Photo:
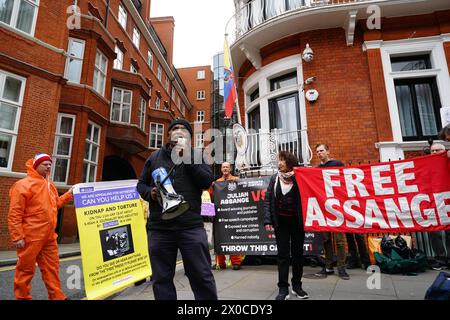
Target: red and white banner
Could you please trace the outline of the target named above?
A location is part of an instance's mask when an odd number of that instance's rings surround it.
[[[301,198],[305,231],[321,231],[363,233],[429,231],[450,230],[450,161],[445,153],[432,155],[399,161],[383,163],[344,167],[304,168],[295,168],[295,174],[299,187]]]

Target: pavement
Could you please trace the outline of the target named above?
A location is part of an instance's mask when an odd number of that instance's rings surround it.
[[[347,271],[351,278],[350,280],[342,280],[336,275],[331,275],[323,279],[316,279],[311,277],[315,272],[321,271],[319,267],[304,266],[303,289],[309,294],[310,300],[423,300],[426,292],[438,275],[439,271],[428,270],[415,276],[379,274],[379,282],[369,273],[361,269],[351,269]],[[277,265],[244,265],[241,270],[233,270],[229,268],[222,270],[213,270],[217,288],[219,300],[274,300],[278,293],[277,282]],[[154,300],[151,280],[147,281],[139,286],[132,285],[122,291],[111,296],[105,300]],[[182,262],[178,261],[174,280],[179,300],[194,300],[188,279],[185,275]],[[60,258],[80,256],[79,244],[59,244]],[[15,251],[0,251],[0,266],[13,266],[16,261]],[[368,289],[368,284],[380,284],[374,289]],[[291,295],[290,300],[298,300]]]

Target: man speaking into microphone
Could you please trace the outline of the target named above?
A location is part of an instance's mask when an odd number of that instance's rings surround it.
[[[137,189],[142,198],[149,202],[149,217],[147,222],[148,240],[152,270],[153,288],[155,300],[177,300],[176,288],[173,282],[175,271],[177,255],[179,249],[182,256],[184,267],[196,300],[217,300],[217,291],[214,278],[210,269],[211,261],[208,245],[207,235],[203,225],[203,220],[200,214],[201,210],[201,191],[209,188],[213,180],[213,176],[211,168],[200,160],[201,163],[194,163],[194,159],[198,161],[201,157],[194,157],[194,152],[191,147],[192,129],[188,121],[181,119],[174,119],[168,129],[168,138],[169,142],[153,153],[146,161],[137,185]],[[163,208],[165,199],[159,199],[161,186],[171,193],[181,196],[181,200],[188,203],[188,208],[183,214],[173,216],[166,215]]]

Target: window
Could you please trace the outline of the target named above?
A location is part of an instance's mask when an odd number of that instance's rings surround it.
[[[185,115],[186,107],[184,103],[182,105],[182,113],[184,117]]]
[[[431,64],[429,55],[422,55],[418,56],[396,57],[391,57],[391,63],[392,71],[395,72],[409,71],[418,70],[422,70],[431,69]]]
[[[260,110],[259,105],[252,110],[252,111],[248,113],[248,128],[250,129],[259,130],[261,127]]]
[[[111,115],[111,120],[119,122],[130,123],[131,109],[132,95],[132,91],[117,88],[113,88],[112,106]]]
[[[16,29],[24,32],[28,34],[33,36],[36,22],[39,3],[39,0],[0,0],[0,21]]]
[[[180,111],[181,109],[180,110],[181,105],[181,101],[179,95],[177,98],[177,106]]]
[[[119,7],[118,20],[121,26],[126,30],[127,18],[127,12],[121,3],[120,5],[119,3]]]
[[[205,112],[203,111],[197,111],[197,122],[204,122],[205,114]]]
[[[133,34],[132,39],[133,43],[136,47],[137,48],[139,49],[140,43],[140,34],[139,30],[135,27],[133,29]]]
[[[271,91],[277,90],[297,84],[297,76],[295,72],[270,80]]]
[[[259,98],[259,88],[256,88],[250,95],[250,101],[253,102],[255,100]]]
[[[155,102],[155,109],[160,109],[160,98],[158,97],[156,97]]]
[[[201,70],[197,71],[197,78],[198,80],[205,79],[205,70]]]
[[[158,65],[157,72],[157,77],[160,82],[162,78],[162,70],[161,65]]]
[[[153,69],[153,55],[151,51],[149,49],[147,59],[148,66],[151,68],[149,69]]]
[[[205,98],[205,91],[203,90],[199,90],[201,91],[197,91],[197,100],[204,100]]]
[[[404,141],[413,140],[425,140],[429,138],[436,138],[441,125],[439,114],[440,105],[437,90],[436,78],[421,78],[394,80],[402,136]]]
[[[114,59],[114,63],[113,68],[121,70],[123,67],[123,63],[124,55],[122,51],[121,51],[116,45],[115,50],[117,56],[115,60]]]
[[[95,64],[93,82],[93,87],[95,91],[96,91],[103,96],[104,96],[105,86],[106,82],[107,64],[107,60],[105,56],[98,50],[97,49]]]
[[[90,182],[96,182],[96,174],[98,163],[98,158],[100,143],[100,127],[97,125],[89,121],[88,124],[87,135],[86,139],[84,156],[83,165],[83,180],[85,183]]]
[[[69,56],[66,61],[65,76],[68,80],[68,81],[76,83],[80,83],[83,61],[85,41],[73,38],[69,38],[68,51]]]
[[[162,124],[154,123],[150,123],[150,146],[148,147],[155,149],[159,149],[163,145],[164,125]]]
[[[58,116],[53,153],[54,164],[52,168],[52,178],[55,183],[62,183],[67,184],[67,179],[68,179],[70,163],[72,148],[74,132],[75,123],[76,117],[73,115],[60,113]]]
[[[130,67],[130,72],[134,73],[138,73],[138,71],[134,65],[132,63]]]
[[[140,101],[139,115],[138,118],[139,124],[139,128],[144,131],[145,125],[145,116],[146,102],[144,98],[142,97],[141,96]]]
[[[25,79],[21,77],[8,73],[4,72],[0,70],[0,169],[4,169],[11,170],[13,156],[16,138],[17,137],[20,113],[23,100],[25,85]]]
[[[165,87],[164,85],[166,92],[169,92],[169,79],[166,78],[165,81]]]
[[[175,89],[176,88],[172,87],[171,94],[171,99],[175,100]]]
[[[197,133],[196,136],[196,148],[203,148],[204,146],[204,134],[202,133]]]

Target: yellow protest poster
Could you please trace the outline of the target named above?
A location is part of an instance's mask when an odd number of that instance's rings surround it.
[[[147,278],[151,275],[151,270],[148,252],[147,237],[145,228],[144,213],[140,199],[136,189],[137,180],[127,180],[125,181],[117,181],[77,184],[74,190],[74,197],[79,235],[86,295],[88,299],[101,299],[121,290],[137,281]]]

